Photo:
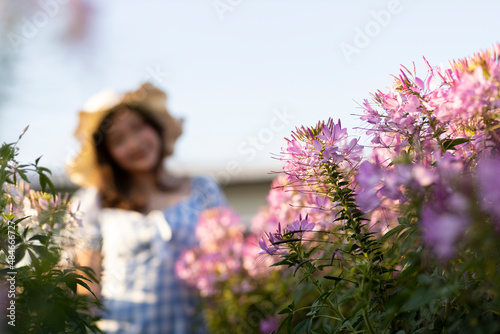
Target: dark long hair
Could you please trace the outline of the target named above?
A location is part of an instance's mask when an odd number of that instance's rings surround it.
[[[163,129],[148,111],[135,105],[121,104],[111,109],[102,121],[93,136],[94,144],[96,149],[98,166],[99,180],[98,188],[103,207],[116,208],[138,211],[143,212],[147,205],[145,196],[132,193],[132,184],[130,175],[113,160],[106,143],[107,136],[112,126],[113,118],[118,112],[123,111],[134,112],[142,118],[147,124],[153,128],[160,139],[161,145],[160,155],[158,158],[158,162],[153,171],[157,177],[156,181],[158,188],[165,191],[172,190],[172,188],[162,183],[159,177],[162,166],[165,149],[165,144],[163,140]]]

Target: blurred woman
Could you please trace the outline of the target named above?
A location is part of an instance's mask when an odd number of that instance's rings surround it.
[[[175,142],[182,132],[182,122],[172,117],[166,109],[166,94],[147,82],[134,91],[119,95],[106,91],[91,98],[79,115],[79,123],[74,135],[81,141],[81,151],[68,166],[68,172],[72,181],[82,187],[74,196],[73,204],[82,214],[82,236],[77,257],[79,264],[93,268],[101,279],[100,285],[94,284],[91,288],[101,299],[106,309],[101,326],[108,333],[204,333],[205,329],[198,306],[196,293],[174,275],[175,261],[183,250],[196,244],[194,230],[200,212],[205,209],[226,204],[226,199],[216,182],[208,176],[181,177],[174,175],[164,167],[164,159],[172,155]]]

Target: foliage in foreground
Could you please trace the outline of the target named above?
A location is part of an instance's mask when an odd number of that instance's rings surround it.
[[[67,195],[56,194],[49,177],[50,171],[46,168],[38,165],[38,160],[33,164],[20,164],[15,160],[18,153],[17,142],[8,144],[4,143],[0,149],[0,181],[2,185],[0,200],[1,215],[0,220],[0,285],[1,289],[0,302],[2,306],[2,332],[23,333],[89,333],[101,332],[96,325],[97,317],[92,315],[91,309],[97,309],[101,307],[98,299],[76,294],[78,285],[90,290],[87,283],[96,280],[91,269],[87,267],[76,266],[65,250],[74,245],[74,239],[68,237],[78,224],[78,219],[70,209]],[[35,191],[29,188],[28,172],[38,176],[42,191]],[[50,192],[44,192],[48,188]]]

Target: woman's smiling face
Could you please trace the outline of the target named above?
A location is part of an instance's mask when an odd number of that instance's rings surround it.
[[[120,168],[130,173],[141,173],[152,172],[157,166],[161,157],[161,139],[157,131],[137,112],[129,109],[125,109],[116,112],[110,119],[111,122],[106,135],[105,143],[112,158]]]

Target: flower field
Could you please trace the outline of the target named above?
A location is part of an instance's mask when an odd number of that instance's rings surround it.
[[[371,142],[363,148],[358,138],[351,138],[339,120],[328,119],[311,126],[299,126],[288,138],[282,150],[283,173],[275,180],[268,196],[268,205],[255,216],[250,231],[246,233],[238,218],[226,209],[214,209],[206,214],[199,227],[200,247],[184,254],[179,266],[179,274],[200,290],[211,307],[205,312],[213,330],[220,333],[221,321],[230,328],[241,328],[240,332],[291,333],[499,333],[500,326],[500,179],[496,174],[500,167],[500,43],[488,50],[451,62],[447,68],[433,66],[426,61],[427,71],[404,68],[394,78],[394,84],[386,90],[376,92],[363,102],[362,129]],[[232,305],[222,321],[216,310]],[[270,307],[258,307],[267,303]]]

